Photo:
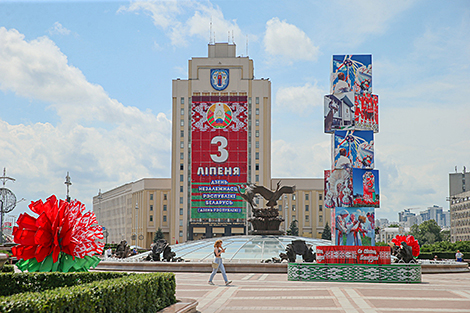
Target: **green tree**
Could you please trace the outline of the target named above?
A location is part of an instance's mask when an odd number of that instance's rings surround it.
[[[442,232],[441,230],[441,235],[442,241],[450,242],[450,230],[443,230]]]
[[[328,222],[326,222],[326,224],[322,233],[322,234],[321,238],[327,240],[331,240],[331,230],[328,224]]]
[[[426,221],[418,225],[416,224],[411,227],[410,231],[410,235],[414,236],[414,238],[418,241],[420,245],[429,244],[433,244],[433,243],[442,241],[441,234],[441,229],[435,220],[431,219],[433,220]]]
[[[288,234],[286,235],[297,236],[299,235],[299,230],[297,226],[297,220],[293,220],[291,223],[289,228],[286,233]]]
[[[162,231],[160,227],[159,227],[156,233],[155,234],[153,241],[155,243],[160,239],[164,239],[164,236]]]
[[[394,228],[399,228],[400,227],[399,224],[392,224],[387,227]]]

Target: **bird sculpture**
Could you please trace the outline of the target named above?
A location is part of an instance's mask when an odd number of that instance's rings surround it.
[[[241,193],[240,187],[238,187],[240,195],[252,206],[252,208],[256,207],[253,202],[253,198],[258,194],[259,194],[267,201],[266,206],[272,208],[276,206],[278,201],[283,194],[291,194],[295,192],[295,186],[284,186],[280,187],[281,181],[278,180],[276,190],[272,191],[263,186],[258,186],[253,184],[249,185],[245,188],[245,194]]]

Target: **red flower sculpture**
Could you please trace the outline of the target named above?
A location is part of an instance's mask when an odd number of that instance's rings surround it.
[[[420,247],[418,241],[411,235],[406,236],[398,235],[391,241],[396,245],[399,246],[401,245],[401,242],[405,242],[408,246],[412,247],[412,255],[415,257],[419,256],[420,252]]]
[[[86,262],[81,262],[78,270],[87,264],[99,262],[96,257],[89,259],[95,254],[101,254],[103,251],[104,243],[96,241],[103,238],[102,227],[97,222],[94,213],[90,212],[83,213],[85,209],[84,205],[75,199],[70,203],[63,200],[58,201],[54,195],[47,199],[44,204],[41,199],[28,205],[30,209],[39,216],[35,218],[26,213],[21,214],[13,231],[14,241],[19,245],[12,248],[12,253],[22,262],[29,261],[28,269],[35,268],[40,268],[43,264],[35,266],[30,265],[34,263],[44,263],[47,256],[52,256],[52,263],[63,262],[69,263],[76,258],[83,259],[88,256]],[[70,268],[70,264],[61,267],[68,271]],[[56,266],[51,265],[51,269],[61,269]],[[44,267],[40,270],[47,270]]]

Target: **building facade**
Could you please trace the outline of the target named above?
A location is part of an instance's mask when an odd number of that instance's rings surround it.
[[[113,189],[97,195],[93,197],[93,210],[97,218],[98,223],[104,227],[106,237],[105,240],[109,243],[118,243],[123,240],[127,241],[129,245],[135,245],[146,248],[149,248],[159,227],[168,241],[170,237],[171,185],[170,178],[145,178],[134,182],[128,183]]]
[[[279,180],[284,185],[296,185],[296,194],[284,195],[278,202],[280,214],[285,220],[281,225],[281,230],[287,231],[292,221],[296,220],[300,236],[320,238],[326,223],[331,226],[330,216],[323,204],[323,178],[271,178],[271,82],[265,78],[255,79],[253,59],[236,56],[236,45],[227,43],[210,43],[208,47],[208,57],[192,57],[188,64],[188,78],[172,80],[172,133],[171,178],[147,178],[126,184],[93,197],[93,209],[100,225],[104,226],[108,234],[108,242],[115,243],[126,240],[129,244],[149,248],[157,230],[161,228],[167,241],[172,244],[205,238],[247,234],[251,227],[246,220],[252,215],[251,210],[239,194],[250,183],[275,189]],[[256,200],[258,207],[264,207],[266,201],[261,197]]]
[[[470,241],[470,191],[465,192],[453,195],[452,199],[450,201],[450,208],[451,230],[451,242],[462,241]]]
[[[246,233],[247,206],[237,194],[237,186],[248,183],[269,184],[271,177],[271,82],[267,79],[255,79],[253,61],[247,57],[236,57],[236,44],[222,43],[208,44],[208,57],[195,57],[188,61],[188,79],[173,79],[172,92],[172,166],[171,173],[174,209],[172,212],[171,243],[217,236],[226,236]],[[226,191],[221,193],[215,189]]]

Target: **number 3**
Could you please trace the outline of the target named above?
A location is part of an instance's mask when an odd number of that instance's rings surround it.
[[[218,147],[218,154],[212,154],[210,155],[212,160],[217,163],[221,163],[225,162],[228,158],[228,152],[225,148],[227,147],[228,142],[226,138],[222,136],[216,136],[211,140],[211,144],[216,144],[221,143]],[[218,155],[220,152],[220,156]]]

